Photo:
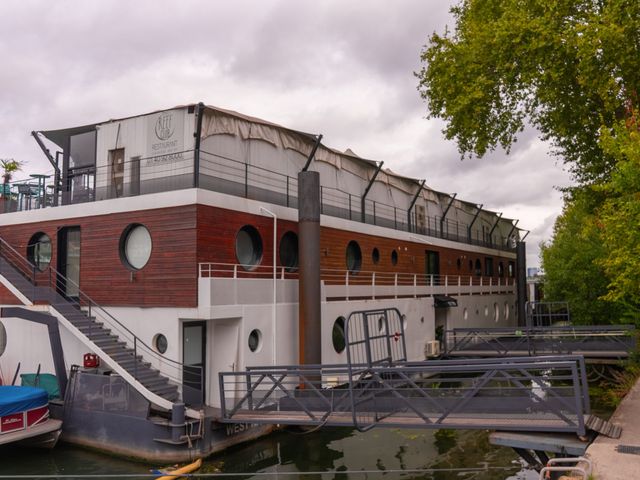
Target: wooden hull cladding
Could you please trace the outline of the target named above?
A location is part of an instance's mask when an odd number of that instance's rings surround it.
[[[52,266],[57,267],[58,245],[58,230],[68,226],[79,226],[81,231],[80,250],[80,288],[97,302],[104,305],[120,306],[196,308],[198,304],[198,263],[238,264],[235,250],[236,234],[246,224],[256,228],[262,239],[263,253],[260,266],[271,267],[273,260],[273,218],[266,215],[258,215],[210,206],[195,204],[183,206],[14,225],[0,227],[0,235],[22,254],[26,254],[29,240],[37,232],[47,233],[52,243]],[[506,257],[486,255],[466,250],[439,247],[417,241],[410,242],[326,227],[321,228],[320,260],[323,271],[334,270],[342,272],[346,271],[346,251],[348,243],[355,240],[360,247],[362,259],[360,268],[363,272],[408,273],[427,273],[426,259],[428,251],[439,253],[439,275],[476,276],[476,261],[481,263],[483,277],[498,280],[500,270],[505,278],[508,274],[508,264],[515,260]],[[152,252],[149,261],[142,269],[135,271],[125,266],[120,257],[120,242],[123,231],[130,225],[138,223],[146,226],[152,238]],[[297,233],[297,222],[278,219],[277,242],[290,230]],[[15,303],[15,298],[5,289],[0,288],[0,303]],[[487,257],[492,257],[494,275],[486,275],[485,262]],[[372,254],[374,247],[379,251],[379,260],[375,264]],[[397,264],[392,262],[393,251],[397,252]],[[279,252],[277,262],[280,266]]]
[[[0,235],[20,253],[26,256],[29,239],[37,232],[45,232],[52,242],[52,266],[57,268],[58,246],[58,231],[65,226],[80,226],[80,288],[99,304],[108,305],[151,307],[197,307],[196,220],[196,205],[189,205],[173,208],[139,211],[15,225],[0,227]],[[120,239],[125,228],[132,223],[144,224],[151,234],[153,249],[149,261],[141,270],[133,271],[124,265],[120,257]]]

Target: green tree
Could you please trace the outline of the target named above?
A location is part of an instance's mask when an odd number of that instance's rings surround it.
[[[618,321],[623,311],[619,302],[612,302],[604,299],[608,292],[608,280],[605,274],[605,268],[600,262],[607,255],[598,218],[593,212],[602,204],[603,198],[599,192],[579,190],[566,197],[563,212],[556,221],[552,242],[542,245],[541,253],[545,274],[545,299],[551,301],[568,301],[574,323],[583,324],[614,323]]]
[[[455,30],[432,34],[422,53],[423,67],[418,73],[420,94],[427,102],[431,116],[446,120],[445,137],[456,140],[463,156],[481,155],[500,146],[508,150],[527,121],[535,125],[567,163],[577,181],[587,183],[607,177],[615,161],[597,142],[601,127],[611,128],[632,107],[638,104],[637,92],[640,85],[640,3],[636,0],[463,0],[452,10],[455,20]]]
[[[609,281],[608,291],[603,298],[623,305],[625,316],[640,324],[640,133],[634,116],[630,121],[618,125],[614,136],[609,132],[604,133],[601,140],[603,150],[616,160],[616,166],[609,181],[600,186],[600,190],[606,199],[598,212],[600,233],[606,253],[598,262],[603,268]]]

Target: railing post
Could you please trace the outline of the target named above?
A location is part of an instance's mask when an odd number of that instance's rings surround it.
[[[134,336],[134,379],[138,380],[137,379],[137,336]]]
[[[245,163],[245,185],[245,198],[248,198],[248,163]]]
[[[376,300],[375,299],[376,297],[375,293],[376,281],[375,283],[376,277],[376,272],[373,272],[372,275],[372,299]]]
[[[289,182],[290,178],[287,174],[286,179],[286,206],[289,207],[290,205],[290,200],[289,195],[290,197],[289,190],[290,187]]]
[[[414,298],[417,298],[417,274],[414,273],[413,276],[414,294]]]
[[[346,273],[345,278],[346,296],[346,300],[348,301],[350,296],[349,287],[349,270],[347,270]]]
[[[398,274],[397,271],[394,275],[394,286],[395,296],[397,299],[398,293]]]
[[[32,265],[32,274],[33,294],[33,301],[35,304],[36,298],[36,266],[34,265]]]

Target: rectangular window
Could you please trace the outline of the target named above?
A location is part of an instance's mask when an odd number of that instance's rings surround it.
[[[139,155],[131,158],[130,173],[130,195],[135,196],[140,194],[140,159]]]
[[[509,261],[508,266],[508,277],[509,277],[513,278],[515,275],[515,263],[511,261]]]
[[[435,251],[428,251],[429,250],[425,251],[425,255],[426,253],[425,262],[426,275],[440,275],[439,264],[439,252]]]
[[[124,190],[124,148],[111,150],[110,149],[108,157],[108,176],[109,198],[118,198],[123,196]]]
[[[489,257],[485,257],[485,276],[493,276],[494,269],[493,266],[493,258]]]

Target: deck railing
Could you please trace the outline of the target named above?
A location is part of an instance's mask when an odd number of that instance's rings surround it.
[[[122,173],[114,174],[108,166],[90,166],[76,170],[70,178],[71,190],[55,196],[51,188],[53,177],[46,180],[50,185],[36,184],[30,180],[10,183],[0,197],[0,212],[7,212],[42,208],[65,204],[72,204],[191,188],[195,187],[294,208],[298,205],[297,176],[272,171],[263,167],[211,152],[199,151],[199,171],[195,172],[195,150],[186,150],[168,155],[145,157],[134,157],[122,164]],[[512,251],[515,246],[512,241],[496,232],[491,235],[476,222],[476,226],[470,229],[468,224],[447,218],[443,219],[438,216],[418,216],[414,208],[409,213],[405,207],[388,204],[367,198],[364,203],[364,221],[369,224],[496,249]],[[321,214],[357,221],[362,219],[362,197],[338,188],[321,186]]]
[[[348,270],[330,269],[321,269],[320,274],[327,300],[337,299],[418,297],[438,294],[449,295],[513,293],[515,289],[515,278],[500,278],[464,275],[435,275],[435,274],[375,271],[364,271],[352,272]],[[274,276],[273,266],[264,265],[254,266],[238,264],[204,262],[199,264],[199,279],[254,279],[273,280]],[[276,280],[298,280],[298,270],[287,267],[277,266],[275,272]]]
[[[4,260],[28,281],[28,290],[21,292],[31,301],[35,303],[49,303],[53,308],[71,306],[87,316],[87,320],[94,320],[101,323],[103,327],[109,329],[132,349],[134,358],[141,356],[162,374],[178,386],[178,390],[182,392],[183,382],[184,364],[162,355],[133,332],[108,311],[80,289],[78,285],[51,266],[40,269],[17,251],[8,243],[0,237],[0,274],[2,274],[2,260]],[[186,369],[199,377],[203,381],[202,367],[188,365]],[[94,321],[89,321],[84,334],[91,338],[93,327],[98,328]],[[76,294],[72,297],[65,296],[63,293],[68,285],[72,285]],[[130,374],[138,381],[137,370]]]
[[[243,372],[224,372],[219,376],[223,422],[313,425],[353,426],[363,431],[378,425],[395,428],[432,428],[489,429],[585,433],[584,416],[590,413],[584,362],[579,357],[517,358],[518,359],[412,362],[401,362],[392,366],[346,365],[302,365],[254,368]],[[340,385],[338,379],[350,379]]]
[[[452,356],[499,357],[529,355],[566,354],[580,354],[590,358],[610,358],[619,359],[626,358],[637,350],[637,333],[634,325],[601,325],[597,326],[563,326],[527,328],[523,327],[485,328],[457,328],[445,332],[445,355]]]

